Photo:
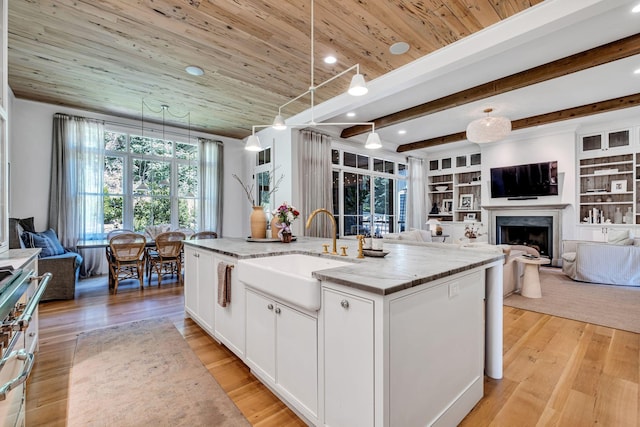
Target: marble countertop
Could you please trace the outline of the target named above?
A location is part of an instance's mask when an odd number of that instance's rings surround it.
[[[353,265],[317,271],[313,275],[320,280],[328,281],[382,295],[386,295],[495,262],[504,260],[502,254],[478,250],[459,249],[453,245],[451,249],[446,248],[399,244],[401,243],[386,244],[384,249],[390,253],[384,258],[367,257],[363,259],[357,259],[357,241],[352,239],[339,239],[337,245],[340,253],[340,246],[348,246],[347,257],[332,255],[322,255],[322,244],[329,244],[331,250],[331,239],[298,237],[296,241],[288,244],[277,242],[264,243],[260,242],[248,242],[244,239],[232,238],[185,241],[185,245],[198,247],[239,259],[281,255],[294,253],[334,257],[342,261],[352,262]]]

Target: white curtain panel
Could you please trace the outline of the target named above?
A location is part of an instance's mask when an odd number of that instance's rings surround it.
[[[408,161],[407,205],[407,225],[409,229],[414,228],[421,229],[426,221],[426,173],[425,160],[409,156]]]
[[[215,231],[219,237],[223,236],[222,224],[223,184],[223,142],[203,138],[199,138],[200,162],[200,222],[199,231]]]
[[[301,204],[300,209],[303,220],[307,218],[315,209],[324,208],[333,213],[331,150],[331,138],[326,135],[309,130],[302,130],[299,134],[299,162],[302,186],[301,191]],[[310,228],[305,230],[305,236],[322,237],[332,237],[332,226],[329,219],[324,213],[315,217]]]
[[[49,211],[49,226],[55,229],[63,246],[67,248],[75,248],[79,240],[90,240],[102,235],[104,222],[103,207],[104,130],[104,123],[97,120],[60,114],[54,114],[53,147]],[[84,250],[83,275],[101,274],[104,269],[104,250]]]

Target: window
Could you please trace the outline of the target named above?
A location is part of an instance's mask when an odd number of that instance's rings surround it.
[[[334,165],[333,174],[333,194],[334,212],[340,235],[344,236],[360,234],[368,234],[377,235],[404,230],[406,214],[406,181],[407,169],[405,164],[395,162],[388,159],[374,158],[346,151],[341,152],[335,149],[331,151]]]
[[[198,213],[199,195],[198,178],[199,158],[198,147],[189,141],[179,141],[141,136],[108,129],[104,134],[105,150],[103,206],[104,210],[104,234],[115,228],[123,228],[141,232],[149,225],[170,224],[172,229],[184,227],[198,229]]]

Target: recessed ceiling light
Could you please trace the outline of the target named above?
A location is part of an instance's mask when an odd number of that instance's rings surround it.
[[[634,74],[639,75],[640,75],[640,68],[639,68],[635,70],[634,73]]]
[[[337,61],[336,57],[332,56],[328,56],[324,58],[324,62],[328,64],[333,64],[337,62]]]
[[[407,133],[407,131],[405,130],[400,130],[399,129],[398,134],[403,135]]]
[[[391,54],[398,55],[406,53],[409,49],[410,47],[408,43],[404,42],[397,42],[390,46],[389,50]]]
[[[640,4],[636,5],[636,6],[632,8],[632,12],[635,13],[640,13]]]
[[[201,67],[193,65],[192,65],[185,67],[185,71],[189,74],[195,76],[201,76],[204,74],[204,70]]]
[[[355,117],[356,113],[354,112],[349,112],[345,115],[348,117]]]

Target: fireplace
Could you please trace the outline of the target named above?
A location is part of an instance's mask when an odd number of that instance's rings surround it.
[[[498,207],[482,206],[489,211],[489,232],[490,242],[494,244],[512,244],[532,246],[539,250],[542,256],[549,257],[553,266],[560,266],[560,248],[562,232],[562,211],[567,205],[525,206],[502,206]]]
[[[547,216],[496,216],[496,242],[499,244],[520,245],[531,246],[538,250],[541,255],[546,257],[553,258],[553,217]]]

